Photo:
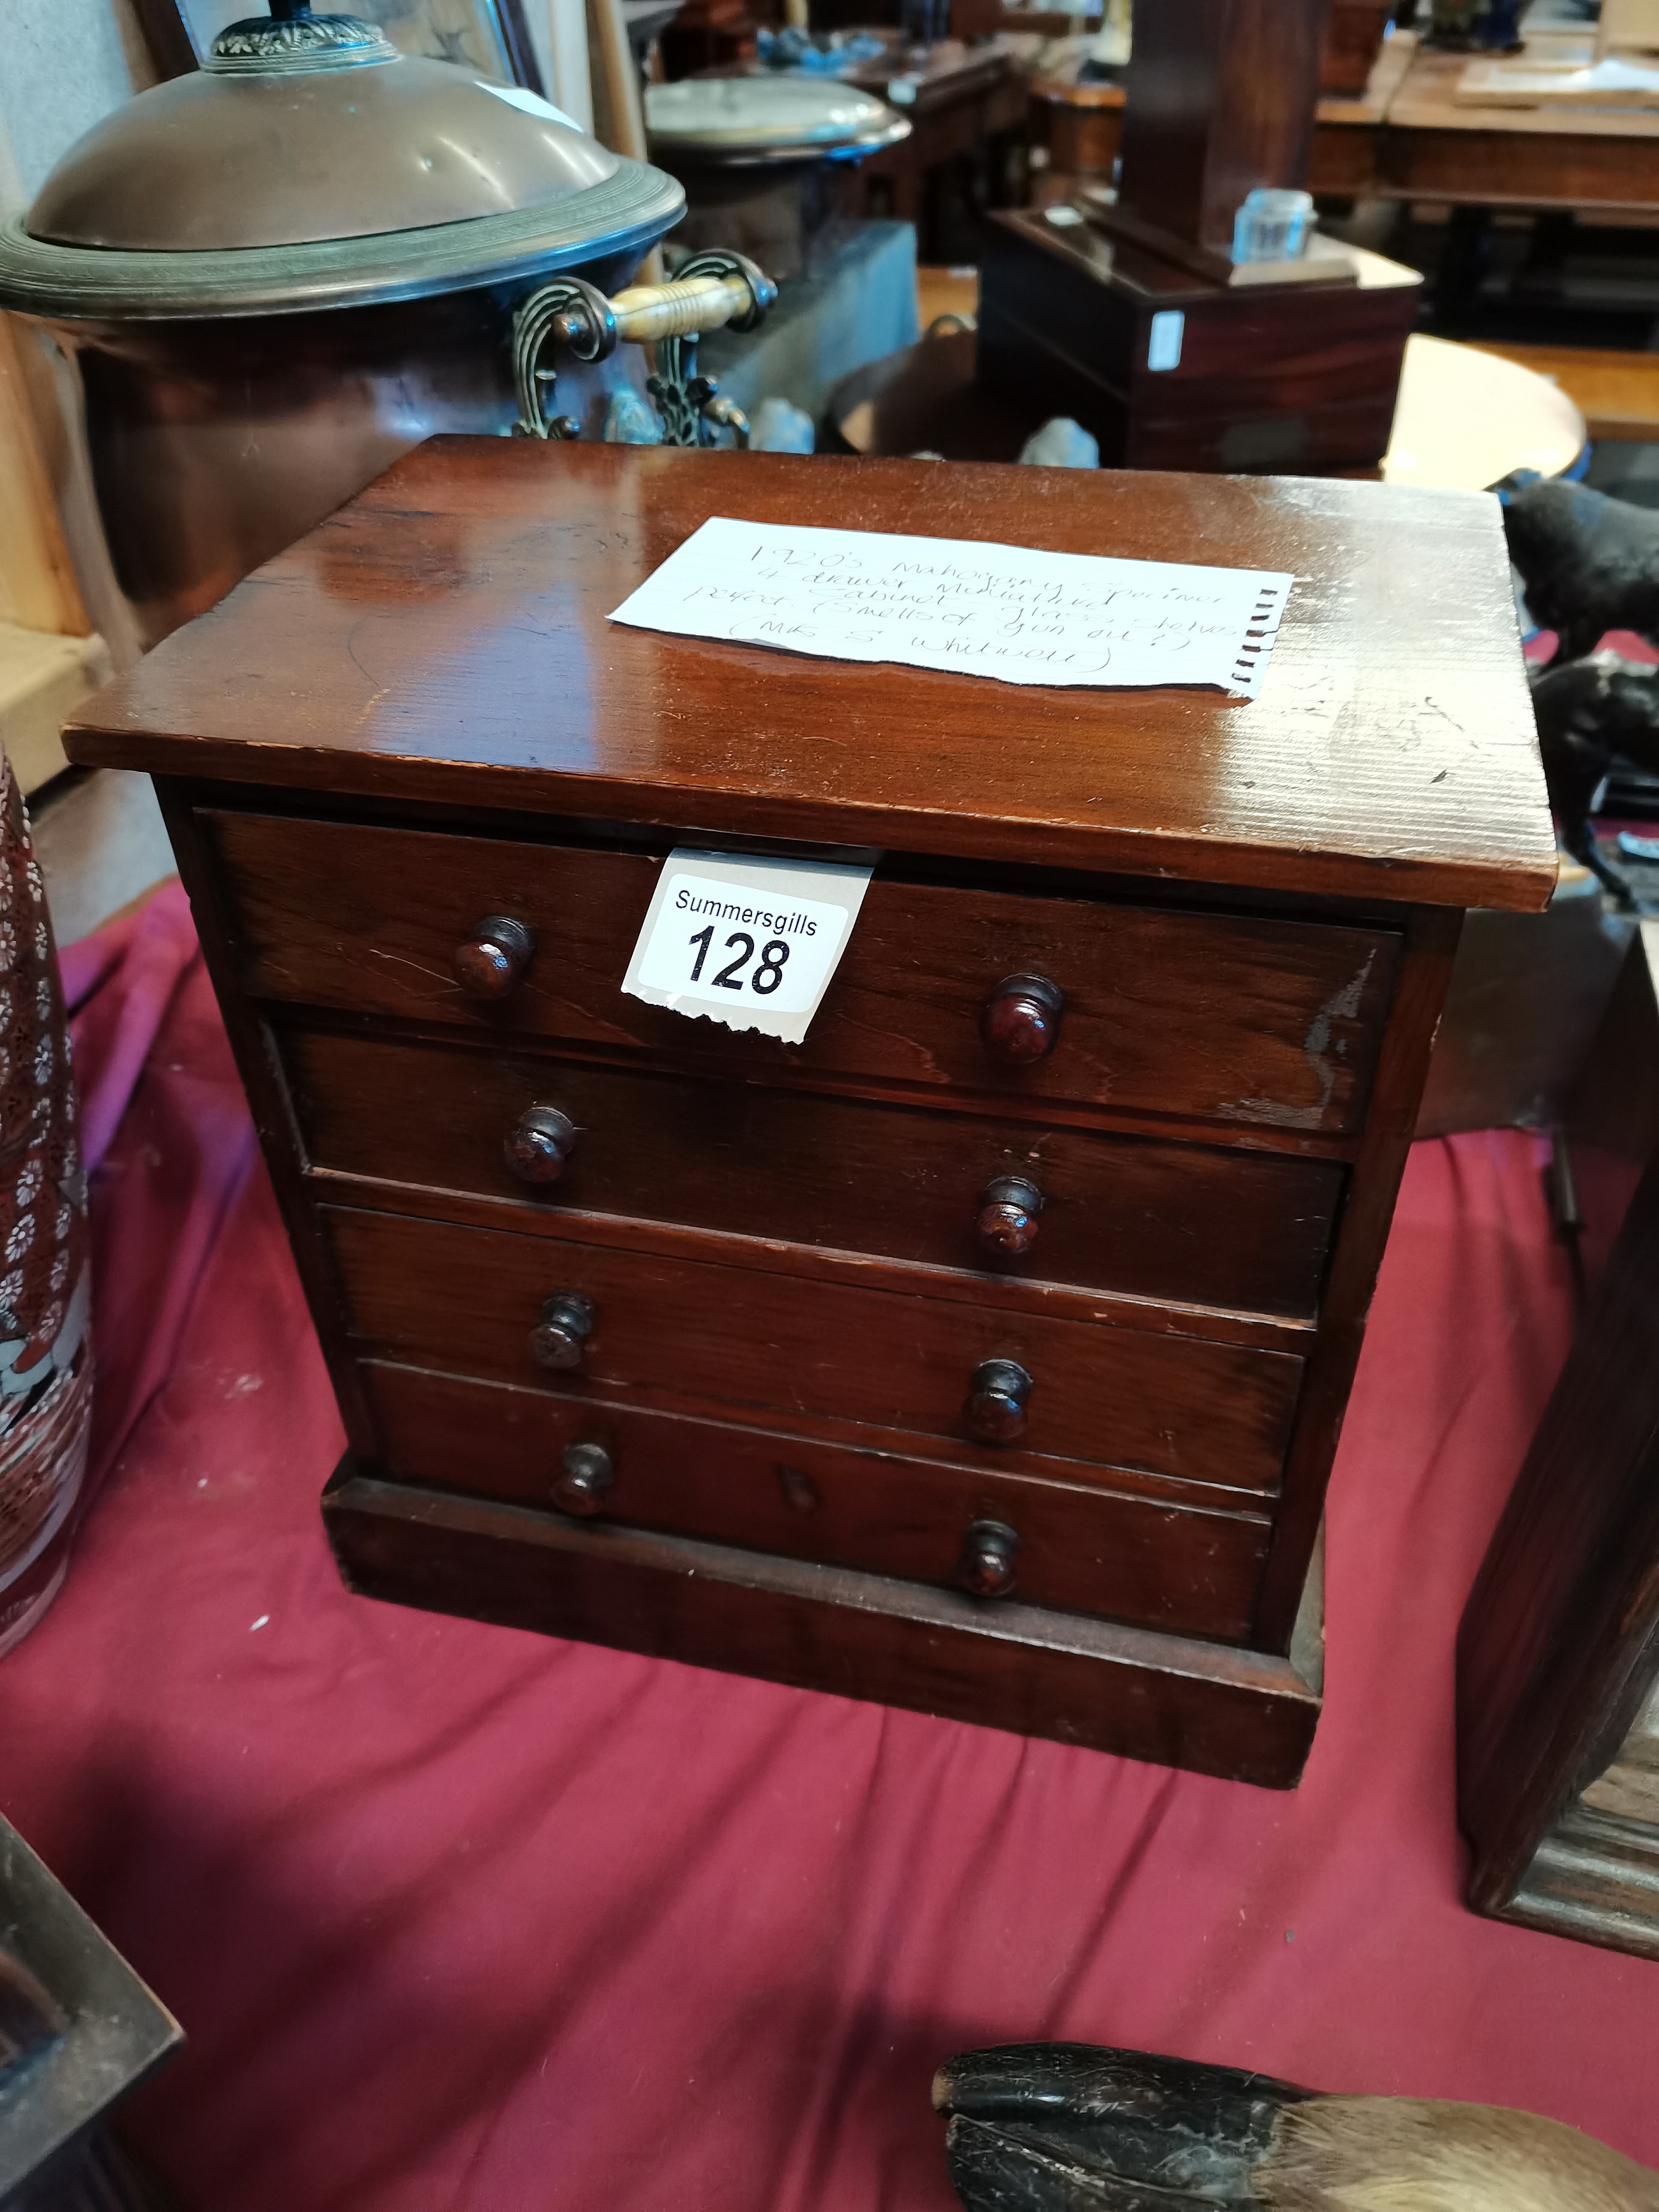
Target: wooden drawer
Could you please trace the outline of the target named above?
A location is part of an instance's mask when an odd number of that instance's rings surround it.
[[[1099,1488],[819,1443],[796,1437],[453,1378],[398,1365],[368,1362],[363,1368],[392,1478],[548,1509],[568,1446],[598,1443],[609,1456],[612,1486],[597,1500],[599,1522],[653,1528],[930,1583],[952,1584],[969,1526],[979,1518],[997,1519],[1018,1533],[1017,1594],[1023,1601],[1128,1620],[1174,1632],[1242,1639],[1246,1634],[1270,1525],[1265,1518],[1162,1504]]]
[[[808,1426],[819,1420],[944,1438],[1015,1464],[1068,1460],[1266,1492],[1277,1484],[1304,1362],[1296,1357],[1180,1337],[795,1278],[330,1206],[319,1210],[343,1279],[349,1328],[364,1349],[483,1379],[569,1389],[678,1410],[720,1409],[744,1419]],[[1019,1362],[1034,1380],[1024,1437],[1016,1448],[975,1445],[963,1411],[975,1367],[992,1358]],[[597,1309],[578,1377],[538,1370],[528,1343],[546,1299],[580,1292]]]
[[[229,812],[199,817],[217,848],[230,899],[230,925],[248,988],[266,998],[647,1050],[681,1063],[744,1071],[793,1066],[858,1079],[1033,1095],[1119,1109],[1340,1133],[1361,1127],[1399,961],[1399,939],[1389,933],[876,879],[805,1043],[793,1048],[643,1005],[619,988],[660,866],[653,855]],[[1056,1048],[1036,1065],[1011,1066],[988,1049],[979,1033],[984,1002],[1006,976],[1034,970],[1049,977],[1067,994]],[[453,981],[451,957],[487,914],[515,915],[534,932],[538,951],[524,979],[500,1005],[479,1007]]]
[[[834,1096],[616,1068],[463,1047],[420,1046],[334,1032],[284,1034],[281,1048],[310,1163],[324,1169],[430,1188],[473,1193],[547,1213],[598,1214],[642,1219],[1050,1284],[1275,1316],[1312,1316],[1346,1170],[1334,1164],[859,1103]],[[557,1108],[580,1132],[556,1182],[528,1184],[508,1170],[503,1142],[533,1104]],[[983,1243],[975,1229],[988,1184],[1007,1176],[1030,1180],[1046,1199],[1030,1251],[1008,1256]]]

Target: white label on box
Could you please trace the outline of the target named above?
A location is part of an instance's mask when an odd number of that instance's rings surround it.
[[[714,1019],[736,1030],[757,1030],[787,1042],[802,1042],[850,937],[874,865],[811,864],[681,848],[671,853],[663,866],[622,988],[630,995],[683,1014]]]
[[[1151,319],[1147,364],[1150,372],[1170,373],[1180,367],[1184,336],[1184,310],[1166,310],[1154,313]]]

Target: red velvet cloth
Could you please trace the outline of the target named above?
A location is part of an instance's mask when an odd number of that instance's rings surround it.
[[[70,956],[97,1216],[104,1488],[55,1611],[0,1671],[0,1804],[184,2021],[188,2051],[130,2107],[132,2132],[202,2212],[944,2212],[951,2199],[927,2091],[934,2062],[956,2049],[1023,2038],[1086,2038],[1255,2066],[1320,2087],[1486,2098],[1558,2115],[1659,2164],[1659,1966],[1474,1918],[1462,1909],[1452,1798],[1451,1656],[1461,1602],[1564,1350],[1570,1317],[1528,1138],[1506,1133],[1420,1146],[1407,1176],[1331,1495],[1328,1706],[1303,1788],[1279,1795],[690,1668],[390,1607],[344,1595],[324,1547],[315,1500],[339,1448],[338,1423],[178,893]]]

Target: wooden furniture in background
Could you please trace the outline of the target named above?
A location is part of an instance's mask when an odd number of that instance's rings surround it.
[[[1384,482],[1486,489],[1517,471],[1533,471],[1544,477],[1565,477],[1584,454],[1586,421],[1568,394],[1553,380],[1486,349],[1414,333],[1407,339],[1389,449],[1381,467]]]
[[[1395,0],[1332,0],[1323,33],[1320,82],[1322,94],[1346,99],[1359,98],[1365,94],[1395,10]]]
[[[1170,240],[1229,260],[1237,210],[1249,192],[1258,185],[1301,187],[1307,173],[1320,72],[1321,42],[1328,0],[1163,0],[1139,12],[1127,76],[1117,218],[1146,244]]]
[[[951,38],[914,57],[896,46],[890,56],[850,71],[848,81],[892,101],[912,124],[910,137],[876,153],[849,169],[842,180],[845,211],[867,217],[887,214],[918,226],[920,252],[938,251],[936,211],[931,203],[946,164],[975,157],[990,165],[988,184],[993,204],[1007,204],[1000,185],[1008,152],[1024,123],[1027,104],[1025,80],[1013,47],[1000,38],[970,46]]]
[[[1659,48],[1659,0],[1601,0],[1601,14],[1595,27],[1595,56],[1598,61],[1616,52],[1638,51],[1650,52]]]
[[[1627,350],[1521,344],[1482,339],[1480,350],[1506,358],[1554,382],[1584,416],[1587,436],[1595,441],[1632,442],[1659,441],[1659,355]]]
[[[1499,526],[1488,501],[1255,483],[483,441],[433,441],[82,712],[70,740],[76,759],[155,771],[349,1434],[325,1513],[347,1577],[364,1591],[1279,1785],[1296,1779],[1319,1711],[1316,1547],[1324,1489],[1464,903],[1540,905],[1555,872]],[[709,514],[1259,567],[1298,576],[1263,696],[1027,690],[912,669],[818,661],[608,625],[609,612]],[[641,1004],[618,988],[665,853],[682,845],[880,857],[860,916],[805,1044],[787,1048]]]
[[[1318,134],[1310,174],[1312,188],[1325,191],[1467,205],[1551,210],[1659,211],[1659,113],[1605,110],[1592,112],[1467,106],[1455,96],[1469,57],[1415,46],[1407,50],[1409,64],[1386,97],[1381,115],[1331,123]],[[1382,69],[1398,39],[1390,40],[1378,67]]]
[[[671,80],[702,72],[735,73],[753,60],[759,26],[748,0],[686,0],[659,37],[658,46],[665,74]]]
[[[1364,93],[1354,98],[1324,95],[1319,103],[1307,174],[1309,189],[1332,197],[1416,200],[1460,206],[1659,214],[1659,114],[1630,111],[1572,112],[1462,106],[1454,94],[1468,56],[1423,48],[1411,33],[1395,33],[1383,45]],[[1033,76],[1034,136],[1049,147],[1052,167],[1063,174],[1109,174],[1121,149],[1123,92],[1120,86],[1078,84],[1072,70]]]
[[[1474,1853],[1468,1894],[1476,1910],[1528,1926],[1659,1959],[1659,925],[1644,921],[1634,942],[1568,1118],[1567,1137],[1584,1272],[1593,1283],[1576,1340],[1468,1602],[1459,1642],[1459,1809]]]
[[[1390,101],[1409,67],[1417,47],[1413,33],[1396,32],[1382,45],[1362,90],[1353,94],[1333,89],[1328,70],[1322,76],[1309,167],[1309,185],[1317,191],[1340,196],[1360,188],[1352,179],[1371,177],[1378,164],[1371,137],[1386,121]],[[1109,175],[1121,148],[1124,88],[1121,84],[1078,82],[1075,62],[1056,71],[1036,73],[1030,81],[1034,139],[1048,149],[1051,167],[1061,175]]]
[[[1420,282],[1415,272],[1376,256],[1355,257],[1364,280],[1343,285],[1292,283],[1230,289],[1128,238],[1100,239],[1085,224],[1056,228],[1047,213],[994,216],[981,261],[976,374],[986,390],[1003,404],[1073,417],[1096,438],[1109,466],[1345,475],[1376,472],[1389,447],[1405,348],[1416,315]],[[1172,359],[1159,352],[1156,333],[1168,318],[1180,332]]]
[[[823,187],[837,215],[856,220],[893,218],[914,225],[922,258],[944,252],[940,201],[947,170],[952,164],[979,166],[979,195],[994,205],[1009,204],[1012,182],[1023,173],[1022,143],[1028,105],[1025,80],[1016,50],[1006,38],[986,39],[972,45],[953,37],[918,51],[886,26],[860,24],[887,41],[884,53],[848,70],[842,81],[885,100],[911,124],[909,137],[853,162],[838,164]],[[711,65],[710,74],[770,74],[760,64],[725,59]]]
[[[1362,473],[1376,470],[1388,447],[1403,352],[1417,308],[1417,274],[1376,256],[1324,258],[1327,278],[1309,280],[1322,258],[1309,252],[1276,273],[1233,266],[1234,222],[1255,189],[1301,187],[1306,176],[1318,95],[1325,0],[1166,0],[1139,15],[1126,88],[1118,191],[1079,193],[1071,204],[997,218],[982,256],[977,375],[995,398],[1076,418],[1098,441],[1106,463],[1139,467]]]

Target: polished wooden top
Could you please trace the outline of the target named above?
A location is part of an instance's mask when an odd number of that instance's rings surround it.
[[[1497,503],[1487,495],[1310,479],[1189,477],[441,438],[429,442],[76,712],[66,743],[75,761],[320,791],[625,820],[731,834],[1100,869],[1279,890],[1460,905],[1541,906],[1556,866]],[[709,514],[1285,570],[1298,576],[1261,697],[1247,704],[1201,690],[1032,690],[923,670],[832,662],[610,625],[606,615]]]

